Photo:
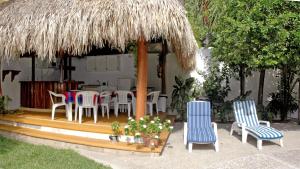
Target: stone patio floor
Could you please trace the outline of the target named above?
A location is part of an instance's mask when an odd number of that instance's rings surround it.
[[[256,147],[256,140],[249,136],[246,144],[241,144],[241,136],[234,134],[234,136],[229,136],[230,124],[218,124],[218,130],[220,146],[220,152],[215,153],[213,145],[194,145],[193,152],[190,154],[183,144],[183,123],[176,123],[174,126],[174,130],[170,136],[166,147],[162,155],[158,157],[152,157],[140,155],[128,155],[128,153],[119,153],[97,152],[84,149],[75,149],[81,154],[94,160],[110,166],[115,169],[196,169],[239,169],[243,168],[248,169],[285,169],[300,168],[300,126],[295,123],[273,123],[271,126],[280,130],[284,133],[284,146],[282,149],[277,142],[263,142],[263,148],[260,152]]]

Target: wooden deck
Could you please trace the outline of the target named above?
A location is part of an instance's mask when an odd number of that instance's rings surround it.
[[[117,119],[114,115],[111,115],[109,120],[105,115],[104,119],[103,117],[98,115],[98,122],[94,123],[92,118],[88,118],[84,117],[82,124],[72,121],[67,121],[64,113],[57,113],[55,120],[51,120],[51,113],[47,112],[31,111],[24,110],[14,114],[0,115],[0,130],[38,138],[47,139],[70,143],[102,148],[130,151],[148,153],[156,153],[161,154],[167,141],[169,135],[170,134],[166,132],[161,134],[162,144],[158,147],[154,149],[151,149],[138,144],[122,142],[113,143],[113,142],[106,140],[92,138],[82,137],[76,135],[56,133],[38,130],[44,127],[57,130],[58,129],[63,129],[64,131],[79,132],[95,134],[103,134],[104,136],[112,134],[111,125],[112,121],[119,121],[123,128],[127,122],[127,118],[126,113],[121,113]],[[164,113],[160,113],[159,115],[162,120],[168,117]],[[34,126],[33,128],[25,126]]]

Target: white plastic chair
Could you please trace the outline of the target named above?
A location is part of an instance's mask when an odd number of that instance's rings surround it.
[[[65,101],[66,100],[66,96],[62,94],[58,94],[51,91],[48,91],[51,99],[52,105],[52,120],[54,120],[55,113],[55,109],[58,107],[63,106],[65,106],[66,111],[66,115],[67,115],[68,109],[68,107]],[[61,98],[61,102],[59,102],[55,103],[53,99],[54,97],[59,98]]]
[[[159,95],[160,93],[160,91],[154,91],[149,93],[148,92],[147,98],[149,98],[149,100],[147,102],[147,108],[149,108],[150,115],[153,116],[153,108],[155,104],[155,109],[158,116],[158,107],[157,107]]]
[[[108,120],[109,118],[110,103],[111,97],[111,92],[109,91],[105,91],[100,93],[100,98],[101,102],[100,103],[102,115],[103,118],[106,110]]]
[[[82,120],[83,108],[89,109],[87,110],[93,109],[94,117],[94,123],[98,122],[97,121],[98,102],[99,93],[95,91],[82,91],[77,93],[76,92],[75,102],[76,106],[75,113],[75,122],[77,119],[77,108],[79,111],[79,121],[80,125],[82,122]],[[79,105],[78,100],[81,95],[82,99],[82,103],[80,104]]]
[[[120,107],[122,109],[120,110],[125,110],[127,105],[128,117],[130,117],[131,107],[131,103],[128,99],[128,95],[130,95],[133,100],[134,96],[132,92],[130,91],[123,91],[119,90],[121,91],[115,91],[116,97],[114,104],[114,112],[116,117],[118,117],[118,112]]]

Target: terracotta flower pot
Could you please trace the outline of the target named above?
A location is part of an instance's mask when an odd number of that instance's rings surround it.
[[[149,147],[151,138],[147,136],[143,136],[142,139],[143,137],[143,142],[146,147]]]
[[[148,136],[143,136],[142,139],[143,137],[144,146],[152,148],[154,147],[158,147],[160,143],[160,140],[159,139],[155,139]]]

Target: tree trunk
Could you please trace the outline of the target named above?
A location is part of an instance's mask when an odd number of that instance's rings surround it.
[[[244,65],[240,65],[239,73],[240,81],[240,96],[246,95],[245,94],[245,66]]]
[[[2,89],[2,78],[3,74],[2,67],[2,62],[0,59],[0,81],[1,79],[0,84],[0,96],[4,95],[3,94]]]
[[[263,104],[263,99],[264,87],[265,73],[265,69],[261,69],[263,70],[260,70],[259,87],[258,92],[258,106],[261,106],[262,108]]]
[[[281,113],[280,117],[282,122],[283,121],[286,120],[287,115],[288,111],[287,102],[288,102],[287,97],[288,97],[287,95],[289,90],[288,85],[288,65],[284,65],[282,71],[282,77],[281,75],[282,81],[281,79],[282,83],[281,85],[282,95],[283,105],[282,105],[280,113]]]
[[[300,126],[300,81],[299,79],[298,82],[298,123]],[[298,77],[300,80],[300,75],[298,75]]]

